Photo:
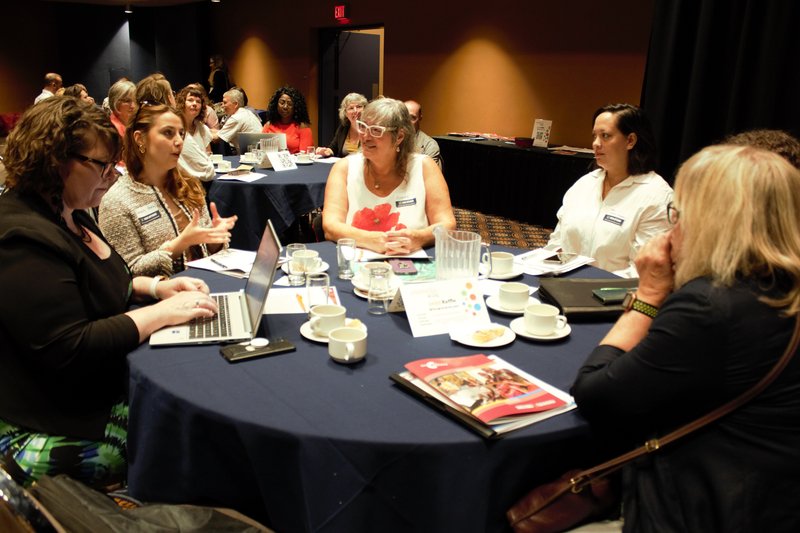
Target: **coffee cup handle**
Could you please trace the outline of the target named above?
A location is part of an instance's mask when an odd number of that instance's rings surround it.
[[[318,334],[318,326],[321,319],[321,317],[316,316],[311,318],[309,322],[310,328],[315,334]]]
[[[566,316],[562,315],[558,315],[556,318],[556,329],[562,329],[566,326],[567,322]]]
[[[352,356],[353,358],[353,356],[355,352],[355,344],[353,343],[347,342],[346,345],[347,352],[345,356],[345,361],[349,361]]]
[[[485,264],[489,266],[483,274],[479,270],[478,279],[487,279],[491,275],[492,269],[492,262],[490,245],[488,243],[482,242],[480,247],[484,250],[481,259],[480,264]]]

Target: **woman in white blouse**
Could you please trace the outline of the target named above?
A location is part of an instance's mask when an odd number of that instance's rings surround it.
[[[634,260],[639,248],[652,237],[669,230],[666,205],[672,199],[672,188],[655,171],[657,158],[654,137],[649,121],[640,108],[627,104],[611,104],[598,109],[594,114],[593,141],[596,169],[578,180],[566,193],[557,215],[558,223],[546,247],[553,250],[561,250],[595,258],[595,266],[625,277],[637,277]]]
[[[183,119],[186,133],[182,150],[178,163],[181,170],[186,174],[205,182],[213,180],[216,172],[210,157],[211,132],[205,123],[207,108],[207,103],[204,90],[200,84],[190,84],[182,89],[178,94],[176,100],[177,108]]]

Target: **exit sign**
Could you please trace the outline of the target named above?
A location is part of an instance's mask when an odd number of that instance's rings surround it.
[[[341,23],[345,23],[349,22],[347,10],[347,6],[344,4],[338,4],[334,6],[334,17],[336,21]]]

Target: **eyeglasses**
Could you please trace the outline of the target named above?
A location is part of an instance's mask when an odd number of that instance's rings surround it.
[[[667,205],[667,215],[668,223],[673,226],[677,224],[679,220],[680,216],[680,211],[675,207],[674,202],[670,201]]]
[[[101,178],[108,179],[113,179],[115,180],[121,176],[121,174],[116,168],[116,162],[106,162],[91,158],[78,153],[74,153],[69,156],[83,162],[92,163],[99,166]]]
[[[357,119],[356,124],[358,133],[363,135],[364,134],[369,133],[369,135],[375,138],[381,138],[386,131],[393,131],[398,128],[392,127],[388,127],[376,125],[369,125]]]

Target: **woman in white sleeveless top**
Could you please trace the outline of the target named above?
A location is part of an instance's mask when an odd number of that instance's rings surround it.
[[[449,230],[456,227],[447,185],[439,167],[430,157],[415,153],[414,132],[407,109],[401,101],[381,97],[366,106],[358,123],[362,151],[337,162],[332,169],[327,182],[323,214],[323,228],[327,239],[334,240],[344,237],[355,238],[358,246],[382,253],[407,254],[433,243],[433,226],[442,225]]]

